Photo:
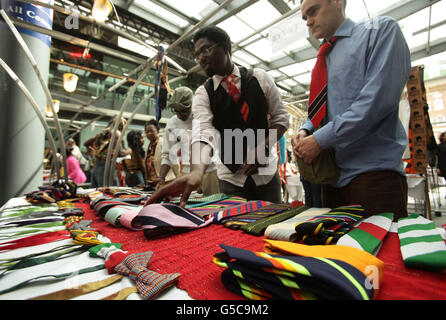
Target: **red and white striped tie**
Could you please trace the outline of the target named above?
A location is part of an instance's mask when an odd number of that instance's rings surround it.
[[[237,103],[241,95],[240,91],[237,87],[234,82],[234,74],[231,74],[224,78],[222,81],[226,83],[228,88],[228,94],[232,97],[234,102]],[[244,101],[241,109],[240,112],[244,121],[246,122],[249,114],[249,106],[246,101]]]
[[[312,72],[312,76],[311,80],[310,91],[309,105],[308,116],[313,124],[316,130],[326,115],[327,95],[327,71],[326,56],[332,49],[337,39],[338,38],[334,37],[329,41],[322,43],[318,52],[317,59],[315,66]]]

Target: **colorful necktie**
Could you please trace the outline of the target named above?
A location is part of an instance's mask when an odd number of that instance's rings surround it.
[[[220,244],[225,251],[214,255],[214,263],[224,268],[229,268],[222,273],[222,281],[228,289],[237,293],[241,291],[248,298],[255,299],[259,296],[265,299],[269,298],[286,300],[295,299],[338,299],[369,300],[373,298],[374,292],[373,288],[366,286],[367,278],[362,272],[353,266],[341,260],[317,257],[283,256],[251,251]],[[235,285],[239,286],[239,290],[233,290]],[[249,296],[252,291],[254,297]]]
[[[65,230],[60,231],[43,233],[14,240],[8,241],[9,242],[4,242],[0,244],[0,251],[6,250],[10,250],[20,248],[39,245],[45,243],[69,238],[70,236],[69,232]]]
[[[391,227],[393,218],[393,213],[382,213],[370,217],[360,222],[349,232],[343,236],[337,241],[337,245],[351,246],[365,251],[375,255],[377,254],[381,244]]]
[[[281,222],[270,225],[266,229],[264,234],[266,238],[276,240],[287,241],[291,241],[291,237],[295,234],[295,227],[297,223],[302,223],[322,214],[325,214],[331,210],[328,208],[311,208],[303,212]]]
[[[284,211],[288,210],[291,206],[288,204],[273,204],[269,202],[265,202],[262,206],[260,206],[256,209],[251,210],[239,216],[232,216],[221,221],[224,226],[235,230],[239,229],[243,226],[265,219],[268,217],[272,216]]]
[[[240,227],[240,229],[248,233],[253,234],[259,236],[263,235],[266,229],[270,225],[275,224],[290,218],[308,209],[308,206],[301,206],[299,207],[291,208],[282,212],[280,212],[265,218],[258,221],[252,222],[246,225]]]
[[[416,214],[412,214],[405,218],[400,218],[398,221],[398,234],[400,242],[400,246],[402,257],[404,261],[404,265],[409,268],[416,268],[436,272],[444,271],[446,268],[446,246],[441,235],[433,222]]]
[[[198,206],[190,207],[189,210],[203,217],[217,213],[223,210],[228,209],[245,204],[248,201],[244,198],[235,196],[231,196],[231,197],[211,203],[205,203]]]
[[[166,203],[164,204],[151,204],[144,207],[133,220],[131,224],[135,227],[141,226],[145,236],[150,239],[159,238],[200,228],[207,226],[213,222],[209,219],[207,220],[192,212],[177,205]]]
[[[219,223],[223,224],[228,221],[232,218],[236,216],[245,215],[251,212],[254,212],[265,206],[272,204],[266,201],[258,200],[260,201],[249,201],[246,203],[239,206],[232,207],[215,213],[210,215],[209,218],[213,220],[215,223]]]
[[[351,206],[338,207],[325,214],[313,218],[305,222],[295,225],[296,234],[292,236],[292,241],[297,242],[302,240],[305,244],[312,245],[334,244],[342,236],[352,229],[353,224],[363,218],[364,210],[362,206],[357,206],[353,205]]]
[[[338,38],[334,37],[329,41],[323,42],[319,50],[316,63],[312,73],[312,77],[311,81],[310,90],[309,105],[308,116],[313,124],[315,129],[318,128],[321,122],[326,116],[327,88],[327,71],[326,56],[332,49],[337,39]]]
[[[264,251],[269,254],[312,257],[316,257],[340,260],[351,265],[356,268],[369,278],[369,284],[375,288],[375,297],[377,296],[382,284],[385,263],[368,252],[348,246],[334,245],[307,245],[294,243],[287,241],[278,241],[265,239]]]
[[[241,94],[240,90],[237,87],[234,82],[234,78],[235,78],[234,74],[230,74],[221,81],[226,83],[228,87],[228,93],[233,99],[236,104],[237,104],[240,98]],[[244,101],[241,108],[240,112],[244,121],[246,122],[249,114],[249,106],[246,101]]]

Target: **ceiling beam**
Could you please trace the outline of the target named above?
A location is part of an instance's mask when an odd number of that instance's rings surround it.
[[[205,27],[207,25],[216,25],[229,18],[235,15],[255,3],[259,1],[260,0],[234,0],[223,10],[210,19],[205,23]],[[214,0],[214,2],[215,2],[219,5],[225,1],[221,0]]]
[[[390,7],[385,9],[380,12],[378,12],[377,16],[389,16],[393,18],[398,21],[403,19],[434,4],[442,0],[404,0],[406,1],[401,1]]]
[[[441,53],[446,52],[446,37],[445,37],[430,43],[429,50],[428,52],[427,47],[427,45],[423,45],[415,48],[411,50],[411,60],[414,61],[431,56],[437,54]]]
[[[189,23],[190,24],[195,24],[199,22],[197,19],[186,14],[181,11],[180,11],[173,7],[163,1],[159,0],[151,0],[152,2],[169,11],[173,13]]]
[[[87,47],[93,50],[104,53],[117,58],[132,62],[139,64],[145,64],[146,60],[138,57],[132,56],[121,51],[115,50],[111,48],[98,44],[73,36],[54,30],[47,29],[33,24],[10,17],[11,20],[16,26],[34,31],[50,36],[59,40],[63,41],[86,48]]]
[[[141,18],[159,26],[164,29],[169,31],[177,35],[182,35],[183,31],[180,27],[161,17],[148,11],[148,10],[141,6],[136,3],[132,3],[129,7],[127,1],[123,0],[114,0],[114,5],[121,8],[126,10],[131,13]]]
[[[281,0],[268,0],[268,1],[279,13],[283,15],[284,14],[291,10],[291,9],[287,3],[285,1]]]
[[[393,18],[398,21],[407,17],[436,3],[441,0],[406,0],[398,3],[378,13],[379,16],[389,16]],[[317,50],[313,46],[309,45],[302,49],[295,50],[290,52],[289,56],[282,57],[275,60],[270,63],[270,69],[278,69],[292,64],[301,62],[315,58],[317,54]]]
[[[88,106],[83,109],[83,113],[98,115],[107,116],[111,118],[119,114],[119,110],[108,109],[99,107]],[[68,111],[73,112],[77,112],[79,109],[79,103],[74,103],[76,104],[65,102],[60,102],[60,110]],[[156,117],[153,115],[149,115],[138,113],[134,116],[134,120],[142,121],[146,122]],[[123,112],[123,117],[127,119],[131,116],[132,112]],[[160,123],[167,123],[168,119],[164,117],[160,119]]]

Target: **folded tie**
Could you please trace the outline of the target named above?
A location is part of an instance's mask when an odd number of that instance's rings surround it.
[[[436,272],[442,271],[446,270],[446,245],[440,233],[433,222],[416,214],[412,214],[405,218],[400,218],[398,221],[398,234],[400,242],[400,247],[404,265],[409,268],[416,268]]]
[[[342,245],[354,247],[368,252],[375,255],[377,254],[380,247],[392,224],[393,217],[393,213],[381,213],[383,214],[378,214],[365,219],[357,224],[351,231],[341,237],[337,242],[338,245]]]
[[[135,218],[139,215],[140,210],[126,210],[120,215],[119,222],[120,225],[128,229],[135,231],[142,230],[142,226],[135,223],[134,222]]]
[[[264,249],[265,253],[280,255],[304,256],[309,257],[316,257],[341,260],[353,266],[363,273],[365,276],[369,277],[370,283],[375,290],[375,297],[376,297],[381,287],[384,270],[384,262],[377,258],[373,255],[365,251],[348,246],[336,245],[307,245],[283,241],[264,239],[265,244]]]
[[[150,239],[167,236],[178,233],[186,232],[195,229],[204,227],[212,223],[212,220],[203,218],[191,211],[174,204],[152,204],[145,206],[133,220],[131,225],[135,228],[141,227],[146,237]]]
[[[182,274],[176,273],[163,275],[148,269],[148,265],[153,253],[152,251],[141,253],[130,254],[130,255],[114,246],[116,244],[108,244],[105,246],[98,246],[90,249],[90,254],[101,256],[106,259],[106,266],[110,273],[115,272],[129,277],[136,282],[136,287],[140,295],[145,299],[151,299],[155,297],[164,290],[172,286]]]
[[[213,220],[214,223],[218,223],[223,224],[227,221],[234,217],[242,215],[246,217],[245,215],[251,212],[254,212],[265,206],[267,206],[272,203],[265,201],[258,200],[260,201],[249,201],[246,203],[233,207],[219,211],[210,215],[209,214],[209,218]],[[284,210],[286,209],[281,209]]]
[[[313,218],[305,222],[297,224],[295,228],[296,234],[292,237],[293,242],[298,242],[302,240],[305,244],[313,245],[316,244],[334,244],[342,236],[347,232],[350,231],[354,223],[362,218],[364,214],[364,210],[362,206],[350,205],[352,206],[345,206],[336,208],[325,214]]]
[[[105,218],[107,211],[116,206],[132,206],[129,203],[120,199],[108,199],[101,201],[97,202],[94,206],[94,210],[97,214],[103,218]],[[139,207],[139,205],[134,205],[135,209]]]
[[[0,246],[0,251],[27,247],[31,246],[35,246],[46,243],[63,239],[67,239],[70,235],[68,231],[64,230],[59,231],[43,233],[22,238],[1,243]]]
[[[186,206],[187,209],[197,214],[202,217],[205,217],[212,214],[217,213],[223,210],[228,209],[245,204],[248,201],[244,198],[236,196],[231,196],[231,197],[216,201],[216,202],[200,204],[201,205]]]
[[[369,300],[373,298],[374,290],[366,286],[367,278],[363,273],[351,265],[340,260],[316,257],[282,256],[250,251],[221,244],[225,252],[217,253],[214,257],[214,263],[224,268],[229,268],[222,273],[222,281],[227,288],[236,293],[241,293],[249,298],[276,299],[342,299]],[[235,283],[239,286],[238,290],[234,290]]]
[[[125,213],[129,211],[134,211],[139,212],[143,207],[144,206],[124,205],[118,205],[109,209],[105,215],[104,219],[111,224],[115,226],[120,226],[121,224],[121,216]]]
[[[330,211],[330,208],[310,208],[298,214],[296,214],[292,217],[280,222],[269,225],[266,229],[264,233],[265,237],[269,239],[285,241],[292,241],[291,239],[295,232],[295,228],[296,224],[301,223],[307,221],[316,216],[319,216]]]
[[[201,194],[196,193],[192,193],[190,197],[188,198],[186,208],[191,205],[203,205],[207,204],[212,203],[230,198],[232,196],[221,193],[205,196]],[[181,198],[182,197],[175,197],[169,201],[170,203],[179,204],[180,204]]]
[[[287,210],[273,214],[257,221],[251,222],[247,224],[240,227],[240,229],[248,233],[253,234],[259,236],[263,235],[268,226],[275,224],[290,218],[304,211],[309,208],[306,206],[299,206],[297,207],[291,208]]]

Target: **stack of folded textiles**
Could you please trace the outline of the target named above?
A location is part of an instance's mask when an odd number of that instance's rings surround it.
[[[226,269],[221,273],[222,282],[228,290],[253,300],[274,299],[288,300],[293,299],[338,299],[369,300],[375,298],[381,283],[373,284],[366,274],[368,266],[374,266],[381,275],[384,265],[382,261],[367,252],[352,247],[332,246],[309,246],[286,242],[276,241],[268,244],[269,250],[273,249],[274,253],[260,252],[255,252],[221,244],[224,251],[214,255],[214,263]],[[286,246],[301,246],[289,249],[289,247],[281,248],[282,243]]]
[[[335,208],[328,212],[310,219],[295,226],[296,233],[292,235],[291,240],[294,242],[298,242],[302,241],[303,243],[311,245],[318,244],[335,244],[338,239],[350,231],[355,223],[363,218],[365,212],[363,207],[358,205],[350,205],[348,206],[343,206]]]

